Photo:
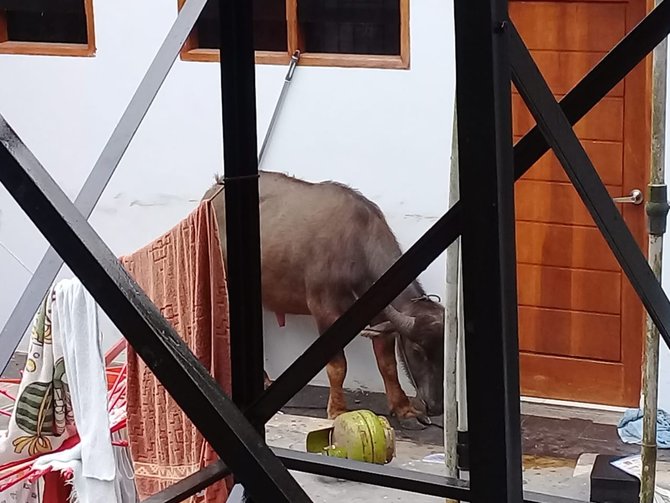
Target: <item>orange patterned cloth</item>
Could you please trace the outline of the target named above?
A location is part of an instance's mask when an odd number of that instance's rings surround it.
[[[122,257],[120,261],[188,345],[190,349],[209,371],[228,395],[231,387],[227,287],[215,214],[210,201],[204,201],[186,218],[168,232],[131,255]],[[134,465],[139,496],[144,499],[192,474],[218,458],[191,422],[135,352],[128,346],[127,408],[129,441]],[[204,492],[185,501],[190,503],[221,502],[227,499],[229,487],[227,480],[208,487]]]

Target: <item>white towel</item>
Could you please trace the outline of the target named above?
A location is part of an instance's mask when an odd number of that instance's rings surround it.
[[[101,480],[97,478],[83,475],[83,469],[84,465],[82,462],[82,445],[81,443],[69,449],[54,453],[42,456],[33,464],[33,468],[41,470],[49,468],[54,471],[69,471],[73,474],[72,481],[72,502],[83,503],[99,503],[103,502],[118,503],[113,481]]]
[[[59,471],[66,467],[74,470],[73,487],[78,503],[117,502],[114,486],[116,463],[111,438],[108,412],[107,389],[96,302],[77,279],[60,281],[55,288],[56,297],[53,305],[52,318],[53,337],[62,340],[66,373],[72,400],[75,422],[81,442],[72,449],[44,457],[34,464],[37,469],[49,466]]]

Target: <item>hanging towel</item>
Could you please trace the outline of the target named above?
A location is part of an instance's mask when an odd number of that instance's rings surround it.
[[[60,448],[65,441],[75,435],[76,432],[61,340],[53,338],[51,318],[54,292],[50,290],[43,300],[33,322],[25,366],[7,430],[0,432],[0,466],[14,465],[20,462],[29,463],[32,459]],[[10,501],[14,503],[31,503],[39,501],[38,485],[22,482],[0,493],[0,502]],[[11,472],[12,468],[4,470],[0,469],[0,475]]]
[[[120,258],[121,262],[226,393],[230,393],[230,366],[227,288],[219,237],[214,211],[210,201],[206,200],[168,232],[131,255]],[[128,433],[139,496],[143,500],[201,469],[218,458],[188,418],[129,345],[128,351],[127,399]],[[219,503],[226,500],[230,481],[221,481],[186,501],[191,503],[210,502]]]
[[[622,441],[629,444],[641,444],[643,431],[643,411],[639,409],[627,409],[618,424],[618,434]],[[670,414],[659,408],[657,416],[657,444],[659,448],[665,449],[670,448]]]
[[[73,488],[73,499],[78,503],[96,503],[100,501],[118,503],[115,492],[116,462],[111,437],[108,409],[106,376],[101,343],[97,305],[92,297],[78,279],[61,280],[56,286],[52,317],[52,331],[54,340],[60,340],[63,346],[64,359],[75,422],[80,441],[75,447],[61,452],[43,456],[35,462],[34,467],[38,469],[52,468],[59,471],[67,469],[74,471]]]
[[[117,446],[114,448],[116,457],[116,471],[117,475],[115,481],[115,489],[117,500],[121,503],[140,503],[139,497],[135,485],[135,479],[134,470],[130,453],[130,448],[127,446]],[[113,440],[119,441],[123,440],[127,441],[127,436],[124,431],[117,432],[112,435]]]

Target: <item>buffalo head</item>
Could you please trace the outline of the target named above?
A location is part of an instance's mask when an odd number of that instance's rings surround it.
[[[443,388],[444,368],[444,307],[427,297],[422,297],[413,301],[403,313],[390,306],[385,309],[384,313],[388,321],[399,335],[398,346],[401,361],[410,380],[416,388],[417,396],[426,405],[426,414],[434,416],[442,413],[444,404]]]

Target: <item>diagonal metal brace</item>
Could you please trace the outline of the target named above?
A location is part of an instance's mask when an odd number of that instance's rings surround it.
[[[181,49],[205,5],[207,0],[187,0],[170,30],[93,168],[75,200],[75,207],[88,219],[110,180],[179,54]],[[41,261],[0,334],[0,373],[5,369],[31,322],[40,302],[57,276],[64,262],[50,246]],[[25,166],[40,166],[39,162],[27,148],[21,148],[22,155],[16,159]],[[10,128],[6,128],[0,138],[0,142],[6,147],[22,142]]]
[[[556,100],[511,20],[509,26],[511,40],[510,45],[513,80],[539,127],[564,169],[598,227],[668,346],[670,346],[670,302],[606,189],[597,172],[564,113]]]
[[[0,149],[0,181],[72,270],[212,447],[257,501],[287,502],[310,502],[308,497],[240,411],[224,394],[216,382],[117,259],[55,182],[42,167],[36,166],[25,169],[14,157],[13,152],[3,145]],[[5,122],[0,129],[0,136],[7,137],[7,126]],[[16,148],[26,148],[21,142]]]

